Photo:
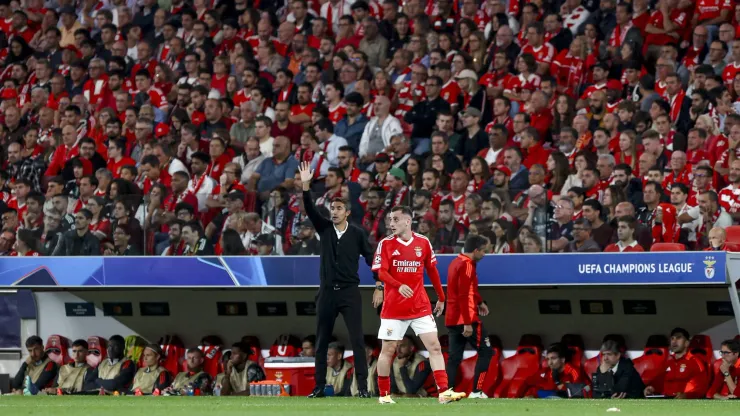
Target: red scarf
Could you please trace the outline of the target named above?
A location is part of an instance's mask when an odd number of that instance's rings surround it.
[[[676,122],[680,114],[683,102],[686,95],[685,90],[684,92],[682,88],[676,95],[674,99],[670,101],[671,107],[670,114],[670,118],[672,122]]]
[[[329,142],[328,138],[323,144],[323,153],[318,159],[314,174],[314,179],[316,179],[320,177],[321,173],[321,166],[324,161],[326,152],[328,148]]]
[[[707,227],[708,222],[702,222],[702,226],[697,230],[697,243],[701,244],[703,237],[708,234]],[[712,225],[716,223],[720,216],[722,211],[722,207],[718,207],[717,211],[713,214],[710,221]]]
[[[374,237],[376,241],[380,241],[381,237],[378,230],[380,222],[385,216],[385,212],[381,208],[376,215],[373,215],[371,211],[368,210],[365,214],[362,221],[362,225],[369,234],[370,236]]]
[[[195,196],[196,195],[203,184],[205,180],[206,176],[207,178],[208,176],[205,172],[201,177],[196,183],[192,192]],[[195,176],[194,176],[192,180],[195,180]]]
[[[633,27],[633,23],[631,21],[623,27],[621,25],[617,24],[609,40],[609,46],[613,47],[618,48],[622,45],[629,30]]]

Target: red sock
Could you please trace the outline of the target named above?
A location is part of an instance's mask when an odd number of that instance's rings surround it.
[[[378,376],[378,385],[379,395],[382,397],[386,396],[390,394],[390,388],[391,384],[389,376]]]
[[[448,378],[447,374],[445,370],[435,370],[433,374],[438,390],[440,393],[445,391],[449,389],[448,384]]]

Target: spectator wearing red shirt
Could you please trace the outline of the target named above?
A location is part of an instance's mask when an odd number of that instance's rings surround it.
[[[150,79],[154,77],[155,73],[155,69],[158,63],[157,60],[152,57],[152,53],[151,46],[146,41],[142,41],[137,44],[137,54],[138,62],[132,67],[131,74],[131,78],[135,79],[140,70],[144,69],[148,71],[150,75]]]
[[[536,164],[546,166],[549,153],[542,145],[539,133],[534,127],[528,127],[521,133],[521,146],[525,153],[524,159],[522,163],[527,169]]]
[[[675,328],[671,333],[670,349],[672,353],[665,364],[665,375],[646,388],[644,392],[646,396],[658,394],[677,399],[697,399],[705,397],[709,384],[709,378],[710,372],[705,368],[706,364],[689,352],[690,338],[688,331],[682,328]]]
[[[158,88],[152,86],[152,77],[148,70],[142,69],[135,74],[135,82],[137,90],[134,94],[135,98],[139,94],[145,94],[152,106],[156,107],[166,113],[170,107],[164,92]]]
[[[341,50],[346,46],[353,46],[355,50],[359,49],[359,44],[362,38],[356,34],[355,27],[356,22],[351,15],[345,15],[339,18],[339,32],[336,38],[336,44],[334,50],[336,52]]]
[[[279,101],[275,106],[275,119],[272,125],[270,135],[272,137],[285,136],[290,140],[292,149],[295,150],[300,145],[300,141],[303,129],[300,125],[290,122],[290,105],[288,101]]]
[[[77,132],[74,126],[70,125],[65,125],[62,129],[62,145],[55,150],[48,168],[45,173],[45,176],[55,176],[60,174],[65,165],[69,160],[78,155],[79,151],[77,136]]]
[[[629,216],[624,216],[617,219],[617,233],[618,239],[617,243],[609,244],[604,250],[604,252],[644,252],[643,248],[637,242],[634,237],[636,222],[634,218]]]
[[[685,10],[679,9],[677,0],[659,0],[657,9],[651,14],[645,30],[647,34],[645,45],[645,50],[652,54],[657,54],[661,46],[673,43],[677,43],[680,40],[682,31],[686,28],[689,18]]]
[[[146,195],[148,194],[154,184],[159,183],[163,185],[168,189],[171,187],[171,177],[167,171],[163,171],[158,158],[153,155],[148,155],[143,158],[139,169],[141,174],[145,176],[142,192]]]
[[[560,343],[556,343],[549,346],[546,351],[546,357],[547,367],[528,379],[522,392],[522,397],[538,397],[540,392],[550,392],[559,397],[568,398],[569,394],[567,384],[577,384],[590,385],[590,380],[583,372],[566,361],[567,348]]]
[[[536,73],[541,76],[548,73],[551,64],[556,52],[555,48],[549,43],[544,43],[545,28],[542,22],[534,22],[526,28],[527,45],[523,47],[521,54],[530,54],[534,57],[537,64],[537,68]]]
[[[722,342],[720,350],[721,363],[714,373],[713,382],[706,395],[706,398],[722,400],[735,399],[740,395],[740,388],[738,388],[738,378],[740,375],[740,342],[736,339],[730,339]]]
[[[553,120],[552,109],[548,107],[547,96],[541,91],[536,91],[531,95],[530,108],[530,125],[536,129],[539,135],[539,141],[547,141],[548,136]]]

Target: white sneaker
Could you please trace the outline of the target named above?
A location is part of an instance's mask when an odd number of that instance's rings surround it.
[[[488,397],[485,393],[481,391],[482,392],[473,392],[469,395],[468,396],[469,399],[488,399]]]
[[[460,400],[466,397],[466,393],[459,393],[455,392],[451,389],[448,390],[439,394],[439,403],[444,404]]]
[[[392,400],[391,396],[389,395],[385,395],[387,396],[380,396],[378,400],[379,404],[396,404],[396,402]]]

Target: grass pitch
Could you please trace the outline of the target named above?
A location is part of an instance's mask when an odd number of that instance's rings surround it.
[[[397,399],[397,405],[379,405],[375,399],[364,400],[352,398],[329,398],[323,399],[251,397],[242,398],[226,397],[56,397],[28,397],[0,396],[0,415],[17,416],[50,414],[56,416],[102,415],[107,416],[169,416],[224,415],[244,416],[247,411],[261,416],[268,415],[386,415],[390,414],[427,416],[434,415],[479,415],[578,416],[602,415],[629,416],[695,416],[700,415],[723,416],[737,416],[740,409],[737,402],[719,401],[672,401],[668,400],[648,401],[566,400],[466,400],[446,405],[440,405],[433,399]],[[611,407],[619,408],[621,412],[606,412]]]

